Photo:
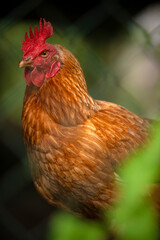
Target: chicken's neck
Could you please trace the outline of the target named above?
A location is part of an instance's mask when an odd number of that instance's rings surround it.
[[[67,126],[72,126],[83,123],[86,120],[91,116],[92,116],[98,111],[98,107],[96,103],[88,93],[86,84],[82,70],[79,66],[76,68],[72,67],[72,69],[66,67],[68,66],[64,66],[53,78],[48,80],[41,88],[39,92],[39,98],[43,107],[48,114],[56,123]]]

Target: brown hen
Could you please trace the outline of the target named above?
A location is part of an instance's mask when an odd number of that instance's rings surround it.
[[[100,216],[103,210],[109,206],[114,202],[116,194],[116,184],[115,169],[128,155],[138,147],[144,144],[149,131],[150,125],[149,121],[138,116],[117,104],[95,100],[89,95],[81,66],[73,54],[60,45],[51,45],[44,41],[54,33],[51,24],[43,19],[44,25],[43,27],[41,19],[39,30],[35,26],[35,33],[30,28],[30,39],[26,33],[22,48],[24,55],[18,67],[25,67],[25,79],[28,85],[25,93],[22,117],[23,132],[32,174],[33,180],[37,190],[46,200],[55,206],[68,210],[89,218],[96,218]]]

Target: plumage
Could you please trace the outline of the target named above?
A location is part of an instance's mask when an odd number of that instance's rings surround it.
[[[39,192],[47,201],[56,206],[74,212],[79,215],[91,218],[96,218],[100,216],[102,211],[113,203],[116,197],[116,181],[115,170],[125,159],[130,153],[145,143],[150,128],[150,124],[148,120],[140,117],[124,108],[116,104],[93,99],[89,94],[81,66],[73,54],[60,45],[51,45],[44,42],[35,56],[35,49],[31,48],[30,52],[24,53],[20,66],[26,67],[32,73],[36,67],[38,79],[44,71],[43,79],[40,80],[38,85],[34,83],[34,79],[29,80],[25,79],[28,85],[26,88],[22,117],[22,124],[24,137],[33,180],[36,187]],[[53,76],[47,77],[52,67],[53,62],[59,62],[59,66]],[[48,51],[46,58],[40,57],[43,51]],[[30,57],[30,63],[26,62],[24,56]],[[49,25],[49,23],[44,22],[44,27]],[[41,21],[40,23],[40,33],[42,30]],[[27,42],[28,37],[24,36]],[[32,39],[32,35],[30,32],[30,38]],[[37,29],[35,33],[37,36]]]

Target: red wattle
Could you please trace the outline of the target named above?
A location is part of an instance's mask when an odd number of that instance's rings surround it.
[[[32,68],[26,67],[25,70],[24,74],[25,80],[28,86],[30,86],[32,82],[35,86],[40,87],[43,83],[46,77],[47,78],[52,78],[57,72],[60,68],[60,61],[56,61],[54,62],[53,62],[50,68],[50,69],[49,73],[46,73],[45,75],[45,71],[40,69],[36,67]]]
[[[35,86],[40,87],[43,83],[45,78],[45,74],[44,72],[37,69],[37,67],[33,68],[35,69],[31,69],[27,67],[26,66],[24,74],[25,80],[28,86],[30,86],[32,82]]]
[[[36,67],[35,67],[31,74],[31,80],[34,85],[38,87],[41,87],[42,83],[43,84],[45,77],[45,73],[42,71],[38,71]]]

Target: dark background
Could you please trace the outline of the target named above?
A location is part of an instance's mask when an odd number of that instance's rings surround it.
[[[154,38],[156,34],[160,34],[160,19],[157,19],[157,24],[151,31],[140,24],[137,16],[142,16],[146,8],[150,9],[150,14],[154,19],[155,14],[154,10],[159,8],[159,3],[155,1],[118,1],[114,0],[110,1],[76,1],[74,2],[26,0],[27,1],[7,2],[1,7],[0,30],[1,37],[0,42],[0,87],[0,157],[1,161],[0,176],[0,239],[25,240],[43,240],[47,239],[47,232],[50,216],[58,210],[46,203],[35,190],[30,175],[29,168],[22,136],[21,131],[21,112],[25,87],[22,70],[18,69],[18,63],[21,58],[21,42],[24,37],[24,32],[29,30],[29,25],[33,26],[38,23],[40,16],[48,20],[53,24],[54,34],[53,38],[48,41],[59,43],[70,49],[78,58],[84,70],[89,90],[93,97],[110,101],[116,102],[128,108],[138,114],[152,118],[156,118],[159,113],[159,102],[160,98],[159,83],[159,47],[160,41]],[[153,18],[147,17],[149,24]],[[142,80],[137,82],[137,75]],[[129,79],[126,86],[126,78]],[[147,83],[145,81],[147,75]]]

